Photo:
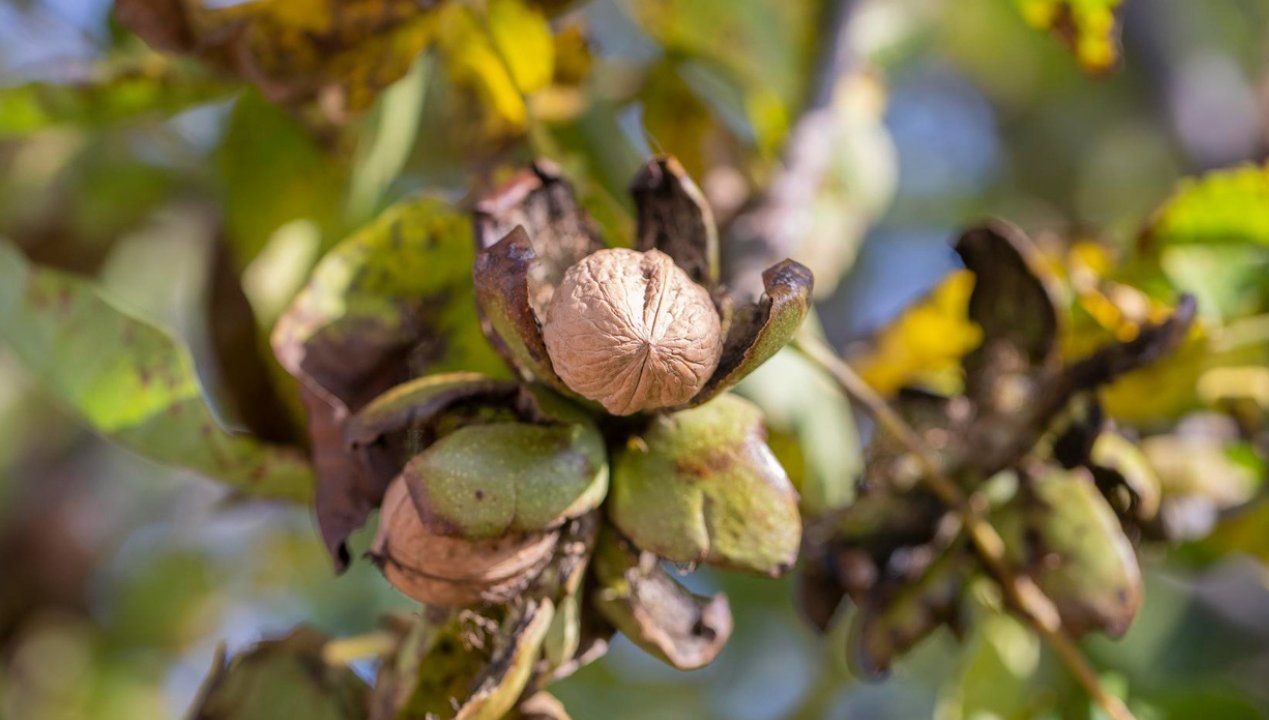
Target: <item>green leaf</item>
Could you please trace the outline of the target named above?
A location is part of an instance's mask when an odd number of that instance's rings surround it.
[[[970,720],[981,717],[1010,718],[1036,717],[1039,713],[1038,704],[1044,701],[1031,682],[1040,669],[1041,649],[1039,637],[1021,621],[1006,613],[984,609],[972,622],[973,632],[966,642],[959,671],[942,690],[939,705],[948,720]]]
[[[996,524],[1005,543],[1006,556],[1014,566],[1031,574],[1041,589],[1053,600],[1068,631],[1077,636],[1098,629],[1116,637],[1125,632],[1137,613],[1142,597],[1142,578],[1135,553],[1116,516],[1085,471],[1051,469],[1028,485],[1034,493],[1022,493],[997,513]]]
[[[92,77],[64,84],[33,82],[0,89],[0,138],[18,137],[52,127],[71,126],[84,127],[104,125],[148,115],[162,117],[192,106],[222,98],[230,92],[230,87],[184,64],[171,62],[152,54],[106,65],[94,71]]]
[[[599,506],[607,492],[608,472],[603,439],[596,428],[588,423],[541,425],[503,422],[465,426],[443,437],[408,463],[403,473],[423,520],[439,532],[474,539],[499,537],[505,534],[540,531]]]
[[[214,160],[225,208],[226,226],[238,267],[245,267],[265,246],[278,229],[295,220],[310,220],[319,230],[321,247],[328,247],[339,235],[346,172],[339,159],[318,146],[307,130],[283,109],[272,105],[256,92],[246,92],[236,101]]]
[[[695,595],[674,580],[651,553],[640,553],[609,530],[601,536],[595,557],[595,576],[599,586],[592,596],[592,602],[605,619],[646,652],[680,670],[696,669],[713,662],[730,637],[734,623],[726,596],[720,593],[710,597]]]
[[[645,432],[632,438],[613,460],[613,485],[608,509],[611,520],[637,547],[675,562],[690,563],[700,562],[777,576],[791,567],[797,555],[801,532],[796,492],[763,439],[761,413],[754,405],[733,395],[725,395],[703,406],[655,418]]]
[[[1253,244],[1269,246],[1269,213],[1265,209],[1269,203],[1269,165],[1244,165],[1210,172],[1200,177],[1184,179],[1172,195],[1161,207],[1143,234],[1143,242],[1164,246],[1178,244]]]
[[[362,720],[368,713],[369,689],[353,670],[347,666],[326,664],[321,651],[329,638],[312,628],[301,626],[283,638],[261,642],[225,664],[222,647],[218,653],[213,668],[188,716],[204,720],[265,720],[276,717],[280,707],[308,720]]]
[[[32,267],[14,247],[0,243],[0,335],[45,389],[84,419],[92,428],[121,445],[154,461],[199,472],[254,495],[307,502],[312,492],[312,470],[296,449],[271,446],[247,437],[232,435],[219,426],[205,403],[189,353],[163,331],[121,312],[102,299],[89,282],[59,272]]]

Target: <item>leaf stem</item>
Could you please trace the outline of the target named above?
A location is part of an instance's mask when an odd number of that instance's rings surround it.
[[[1114,720],[1133,720],[1133,716],[1121,700],[1106,691],[1093,668],[1076,643],[1064,630],[1057,608],[1032,579],[1014,572],[1005,557],[1004,543],[997,531],[984,517],[974,498],[965,494],[943,471],[937,460],[914,429],[874,390],[821,339],[802,331],[791,346],[830,375],[845,393],[861,405],[885,431],[894,436],[916,459],[921,468],[923,480],[942,502],[956,510],[986,567],[1005,592],[1011,603],[1050,645],[1097,704]]]

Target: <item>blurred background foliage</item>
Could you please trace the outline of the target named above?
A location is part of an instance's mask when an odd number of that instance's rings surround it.
[[[850,3],[841,73],[819,77],[827,18],[838,9],[815,2],[637,0],[447,2],[434,9],[406,0],[318,0],[199,4],[120,2],[117,17],[106,0],[5,0],[0,7],[0,307],[0,575],[0,718],[178,717],[191,702],[223,639],[231,652],[306,622],[334,637],[369,631],[383,613],[411,608],[363,561],[337,580],[303,506],[250,502],[186,470],[173,470],[104,442],[80,418],[146,456],[250,486],[239,461],[281,453],[297,436],[297,401],[265,346],[268,331],[321,254],[394,201],[422,191],[460,203],[538,154],[560,160],[610,238],[628,238],[633,223],[624,184],[650,152],[674,153],[700,182],[724,227],[744,227],[762,198],[798,208],[787,251],[815,270],[824,334],[884,394],[912,384],[951,392],[960,385],[958,358],[980,340],[964,313],[972,282],[948,247],[958,228],[986,214],[1007,217],[1038,237],[1067,305],[1061,346],[1072,357],[1164,315],[1181,288],[1198,295],[1201,320],[1177,356],[1113,384],[1102,396],[1119,432],[1140,441],[1174,545],[1145,547],[1146,604],[1125,638],[1084,643],[1104,679],[1143,718],[1269,716],[1269,508],[1263,484],[1269,435],[1269,9],[1265,0],[857,0]],[[689,582],[729,592],[737,634],[714,666],[692,673],[674,673],[620,641],[608,657],[552,689],[578,718],[1096,718],[1085,697],[1024,624],[1000,613],[988,587],[973,593],[975,621],[961,644],[941,633],[916,648],[884,683],[855,681],[845,667],[842,637],[816,638],[794,613],[791,583],[699,572]],[[848,501],[860,463],[858,420],[838,393],[799,358],[785,352],[740,386],[767,410],[776,447],[812,512]],[[105,397],[83,369],[134,379],[144,374],[105,339],[131,315],[172,334],[154,336],[165,386]],[[34,266],[53,301],[86,313],[72,337],[54,337],[17,313],[7,292]],[[260,441],[222,434],[225,449],[203,458],[168,437],[182,432],[146,414],[148,408],[190,407],[209,431],[250,429]],[[268,485],[285,498],[306,492],[281,456]],[[145,6],[199,10],[179,17],[139,13]],[[789,180],[809,157],[815,182]]]

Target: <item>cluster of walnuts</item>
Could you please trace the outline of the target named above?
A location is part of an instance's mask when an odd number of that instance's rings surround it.
[[[347,563],[346,537],[377,507],[381,519],[368,554],[397,589],[431,609],[433,632],[410,647],[422,669],[410,682],[381,677],[380,686],[397,688],[392,704],[463,717],[500,717],[550,683],[602,654],[612,633],[621,631],[650,653],[681,669],[710,663],[728,639],[733,624],[726,598],[695,596],[680,585],[662,564],[707,565],[776,577],[791,569],[803,532],[796,491],[767,444],[760,410],[727,390],[789,342],[809,310],[813,278],[805,267],[787,260],[763,273],[764,295],[746,303],[730,296],[720,280],[718,233],[701,193],[672,158],[648,162],[631,184],[639,216],[633,248],[607,247],[555,168],[540,162],[512,178],[475,206],[473,288],[483,333],[512,371],[510,379],[469,372],[431,373],[370,393],[344,381],[335,403],[322,401],[322,363],[283,362],[303,370],[319,474],[318,521],[338,564]],[[458,663],[473,671],[464,681],[431,686],[427,669]],[[291,330],[304,326],[305,306],[291,310]],[[370,377],[386,361],[362,361]]]

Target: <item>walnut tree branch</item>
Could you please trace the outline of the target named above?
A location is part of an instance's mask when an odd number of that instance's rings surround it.
[[[882,429],[895,437],[914,456],[921,468],[923,481],[944,503],[957,511],[984,564],[1012,604],[1050,645],[1089,694],[1113,720],[1132,720],[1133,716],[1121,700],[1106,691],[1096,673],[1075,642],[1064,630],[1056,607],[1031,578],[1015,573],[1005,558],[1004,542],[994,527],[985,519],[975,498],[967,495],[943,472],[937,460],[910,425],[877,393],[821,340],[804,331],[791,345],[809,360],[828,373],[847,395],[859,403],[875,420]]]

